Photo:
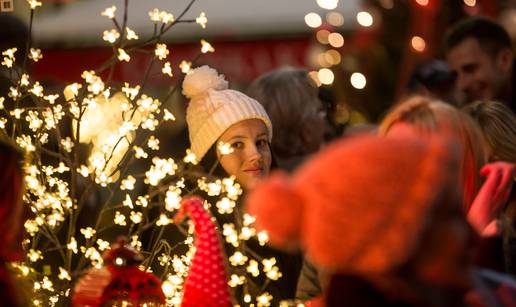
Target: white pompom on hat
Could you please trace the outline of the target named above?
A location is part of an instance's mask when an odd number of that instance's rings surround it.
[[[244,94],[238,91],[228,89],[228,84],[223,75],[219,75],[216,70],[205,65],[194,69],[186,76],[183,82],[183,94],[190,99],[186,114],[186,119],[188,127],[191,150],[196,156],[198,160],[201,160],[211,147],[225,131],[233,125],[244,120],[253,119],[258,119],[263,121],[267,129],[269,141],[271,141],[272,135],[272,124],[266,112],[260,103]]]

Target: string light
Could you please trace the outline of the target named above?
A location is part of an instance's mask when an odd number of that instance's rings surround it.
[[[337,8],[339,1],[340,0],[316,0],[317,3],[321,8],[329,10],[333,10],[333,9]]]
[[[422,52],[424,51],[426,47],[426,43],[424,39],[422,37],[418,36],[413,36],[411,39],[411,45],[414,50],[418,52]]]
[[[363,89],[366,85],[367,81],[364,75],[358,72],[356,72],[352,74],[350,78],[350,81],[353,87],[357,89]]]
[[[316,13],[311,12],[311,13],[306,14],[304,18],[305,22],[309,27],[313,28],[317,28],[321,26],[322,24],[322,20],[320,16]]]
[[[373,18],[371,14],[367,12],[363,11],[358,13],[357,13],[356,17],[357,21],[360,25],[364,27],[368,27],[372,26],[373,22]]]
[[[342,35],[340,33],[334,32],[335,33],[330,33],[328,36],[328,41],[331,46],[335,48],[339,48],[343,46],[344,44],[344,39]]]
[[[427,6],[429,2],[429,0],[415,0],[417,4],[421,5],[422,6]]]
[[[320,44],[327,44],[329,43],[328,38],[330,34],[330,32],[329,31],[325,29],[322,29],[318,31],[317,30],[316,37]]]
[[[326,14],[326,20],[329,24],[333,26],[338,27],[342,26],[344,23],[344,17],[339,12],[333,11]]]
[[[112,6],[105,9],[105,10],[101,12],[101,16],[104,16],[110,18],[108,19],[113,19],[115,18],[116,6]]]
[[[196,23],[199,24],[204,30],[206,27],[206,23],[207,25],[208,20],[206,16],[205,12],[201,12],[199,16],[199,17],[196,18]]]
[[[332,84],[334,80],[334,76],[333,72],[329,69],[327,68],[323,68],[318,71],[318,78],[322,84],[329,85],[331,85]]]
[[[159,150],[160,141],[153,133],[161,122],[176,120],[171,111],[163,107],[161,101],[142,92],[142,85],[121,82],[122,87],[111,85],[93,70],[84,70],[81,75],[81,82],[67,85],[62,95],[46,92],[42,84],[25,73],[17,74],[7,93],[0,98],[0,108],[8,118],[0,117],[0,128],[15,122],[20,131],[30,131],[29,134],[18,133],[12,138],[24,151],[29,152],[24,180],[27,191],[26,197],[37,215],[23,224],[35,247],[28,251],[28,259],[38,265],[20,267],[20,271],[31,280],[35,294],[34,305],[54,304],[71,295],[69,279],[78,275],[75,267],[63,264],[47,269],[47,250],[36,248],[42,240],[42,230],[51,234],[64,226],[89,197],[88,192],[115,189],[122,190],[125,195],[105,205],[100,214],[108,227],[121,226],[118,230],[147,228],[155,226],[174,227],[172,217],[180,208],[186,184],[182,174],[184,163],[196,164],[200,161],[188,149],[180,165],[170,158],[158,158],[153,151]],[[187,247],[184,255],[174,255],[178,251],[168,247],[165,253],[161,253],[157,260],[167,271],[163,287],[168,303],[179,305],[182,297],[183,285],[195,252],[193,230],[190,226],[188,236],[179,244]],[[102,252],[110,248],[110,243],[102,238],[103,231],[93,228],[95,221],[79,229],[81,239],[71,236],[51,248],[64,252],[64,258],[74,254],[86,265],[99,268],[103,265]],[[213,207],[222,214],[233,214],[243,190],[233,177],[199,180],[198,193],[219,198],[212,204],[205,201],[205,208]],[[261,258],[245,251],[234,250],[229,253],[231,266],[241,268],[229,281],[236,287],[246,288],[249,276],[262,276],[268,283],[281,278],[282,274],[276,264],[260,272]],[[137,33],[128,27],[122,28],[115,19],[117,6],[110,6],[99,14],[111,20],[117,28],[102,31],[102,40],[115,45],[113,59],[130,63],[129,51],[137,53],[143,43],[127,45],[119,39],[124,35],[127,40],[139,40]],[[222,232],[225,241],[235,248],[240,247],[243,241],[256,237],[261,245],[265,245],[269,238],[265,232],[257,232],[253,226],[254,218],[246,213],[239,228],[233,223],[224,224]],[[163,61],[162,72],[172,78],[171,62],[165,62],[170,53],[165,44],[158,43],[154,50],[154,57]],[[54,155],[64,157],[55,163],[44,163],[41,159],[41,148],[48,142],[59,146]],[[175,19],[171,13],[154,9],[148,13],[152,23],[171,24]],[[28,95],[39,103],[37,110],[20,105],[7,111],[3,106]],[[91,183],[92,189],[78,192],[79,197],[72,194],[73,189],[68,180],[74,173],[81,176],[80,182]],[[125,168],[134,159],[150,159],[150,165],[140,172],[128,174]],[[2,65],[9,69],[14,68],[16,48],[2,51]],[[271,294],[263,293],[258,299],[246,293],[244,301],[265,305],[272,300]],[[75,161],[78,143],[87,144],[89,156],[81,162]],[[55,131],[63,120],[71,125],[70,134],[60,137]],[[130,244],[137,250],[143,250],[139,234],[130,235]],[[28,53],[30,60],[37,61],[43,57],[40,49],[31,48]],[[183,59],[179,67],[184,75],[191,72],[192,62]],[[212,45],[201,39],[201,52],[206,53],[215,51]],[[195,20],[203,29],[207,23],[206,13],[202,12]],[[335,24],[340,23],[341,15],[336,12],[325,16]],[[157,219],[149,219],[145,213],[149,210],[161,210]],[[230,155],[233,149],[228,143],[221,150]],[[334,56],[329,52],[324,55],[335,64]],[[139,192],[141,187],[150,188],[148,194]],[[125,265],[123,259],[116,258],[116,265]],[[34,8],[42,4],[37,1],[29,1]],[[156,196],[157,192],[162,201],[158,205]],[[137,138],[143,131],[145,138]]]

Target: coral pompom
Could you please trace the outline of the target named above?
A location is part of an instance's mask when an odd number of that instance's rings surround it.
[[[283,172],[276,172],[269,177],[266,181],[258,184],[248,197],[246,202],[249,213],[256,216],[256,225],[258,229],[267,231],[272,245],[283,248],[292,248],[297,247],[300,237],[300,232],[302,220],[303,204],[303,200],[290,185],[287,175]]]
[[[216,70],[206,65],[193,69],[185,78],[183,82],[183,94],[189,98],[192,99],[206,95],[210,89],[217,90],[224,90],[228,88],[228,82],[225,80],[223,75],[219,75]]]

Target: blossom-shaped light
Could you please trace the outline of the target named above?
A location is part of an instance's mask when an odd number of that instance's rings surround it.
[[[29,5],[32,10],[36,9],[38,7],[42,6],[42,3],[40,1],[34,0],[27,0],[27,1]]]
[[[166,62],[163,67],[162,69],[162,73],[168,75],[169,77],[173,77],[172,69],[171,66],[170,62]]]
[[[110,29],[112,30],[107,30],[103,31],[103,40],[104,40],[112,44],[116,42],[120,36],[120,33],[115,29]]]
[[[136,179],[132,176],[130,174],[127,178],[122,180],[120,188],[122,190],[133,190],[134,188],[134,184],[136,183]]]
[[[114,221],[113,219],[114,224],[118,225],[123,226],[127,225],[126,220],[126,219],[125,215],[124,215],[118,211],[117,210],[115,214]]]
[[[232,274],[230,277],[230,280],[228,281],[228,285],[233,288],[243,284],[245,282],[245,278],[244,276],[240,276],[236,274]]]
[[[206,28],[206,25],[208,21],[206,16],[205,12],[201,12],[199,16],[196,19],[196,23],[198,23],[203,29]]]
[[[169,54],[169,51],[166,45],[167,44],[163,44],[159,43],[156,46],[155,51],[155,55],[161,60],[165,59]]]
[[[201,39],[201,52],[203,53],[214,52],[215,50],[210,43],[203,39],[202,41]]]
[[[258,307],[267,307],[271,305],[271,302],[273,297],[267,291],[256,298]]]
[[[112,6],[105,9],[105,10],[101,12],[101,16],[105,16],[109,18],[109,19],[113,19],[115,18],[116,6]]]
[[[95,235],[96,231],[96,230],[90,227],[86,227],[88,228],[84,228],[80,229],[80,231],[84,236],[86,239],[90,239],[91,238]]]
[[[248,257],[243,254],[239,251],[237,251],[231,256],[229,258],[230,263],[234,266],[239,266],[243,265],[247,262],[248,258]]]
[[[59,272],[58,278],[61,280],[69,280],[70,282],[71,278],[71,277],[67,270],[63,269],[65,268],[59,267],[60,274]]]
[[[137,33],[128,27],[126,27],[126,38],[129,40],[136,40],[140,37],[136,34]]]
[[[188,61],[183,60],[180,64],[179,66],[182,72],[182,73],[187,74],[191,69],[191,67],[192,63]]]
[[[137,212],[131,211],[130,216],[131,221],[135,224],[140,224],[143,219],[143,214],[141,212]]]
[[[231,154],[234,150],[231,145],[230,143],[226,143],[221,141],[218,142],[217,148],[220,154],[222,155],[226,155]]]
[[[43,57],[40,49],[30,48],[29,58],[35,62],[38,62]]]
[[[118,48],[118,57],[119,61],[124,61],[128,62],[130,61],[130,57],[126,52],[124,49],[120,48]]]

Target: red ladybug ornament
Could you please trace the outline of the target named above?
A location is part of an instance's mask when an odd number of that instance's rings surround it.
[[[165,297],[161,288],[161,281],[151,273],[140,270],[138,266],[143,260],[142,256],[129,245],[127,245],[125,239],[119,239],[112,247],[111,249],[106,251],[103,256],[105,265],[102,269],[93,268],[79,280],[75,287],[71,306],[78,307],[125,306],[137,307],[135,306],[165,306]]]

